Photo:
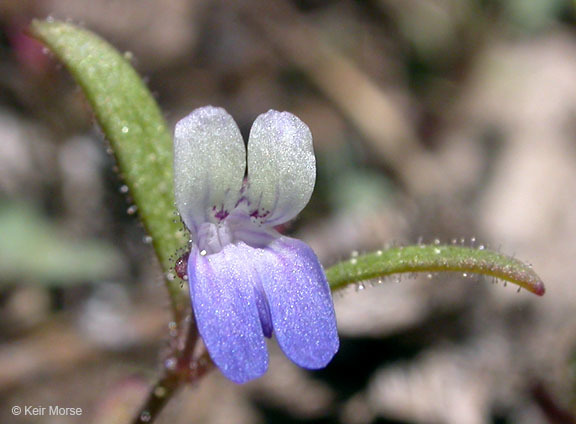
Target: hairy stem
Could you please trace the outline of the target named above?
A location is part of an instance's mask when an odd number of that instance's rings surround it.
[[[153,423],[157,418],[167,403],[175,394],[181,385],[181,381],[176,373],[165,373],[152,388],[144,404],[135,417],[132,422],[133,424],[146,423]]]
[[[158,417],[169,400],[176,394],[180,387],[190,383],[194,383],[198,381],[208,372],[212,369],[213,364],[206,350],[203,351],[195,357],[194,356],[200,341],[199,335],[196,324],[192,318],[188,321],[188,330],[186,333],[185,340],[175,340],[172,347],[172,352],[164,362],[164,366],[161,377],[152,387],[144,403],[132,421],[134,424],[141,423],[153,423]],[[183,324],[180,329],[184,328]]]
[[[545,288],[543,282],[530,266],[516,259],[501,253],[481,248],[475,248],[434,244],[430,245],[423,244],[410,246],[390,248],[351,258],[347,261],[341,262],[327,269],[326,274],[332,290],[340,289],[350,284],[377,278],[384,278],[393,274],[424,272],[452,272],[471,273],[491,276],[506,281],[513,283],[539,296],[545,294]]]

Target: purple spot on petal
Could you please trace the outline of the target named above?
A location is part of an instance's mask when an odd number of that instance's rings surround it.
[[[215,213],[215,218],[219,219],[221,221],[225,219],[229,214],[230,213],[222,208],[222,209]]]
[[[242,194],[236,203],[234,207],[234,209],[241,205],[244,202],[249,205],[249,202],[247,198],[243,195]]]
[[[251,218],[262,219],[266,217],[270,214],[270,211],[261,211],[257,209],[250,213]]]
[[[224,220],[229,214],[229,211],[225,210],[223,205],[218,208],[214,205],[211,209],[214,215],[214,217],[220,221]]]

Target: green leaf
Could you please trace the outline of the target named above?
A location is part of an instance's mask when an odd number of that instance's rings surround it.
[[[339,263],[327,269],[326,274],[332,290],[336,290],[353,283],[357,283],[367,280],[389,276],[393,274],[423,272],[429,273],[440,272],[456,272],[478,274],[490,276],[513,283],[533,293],[542,296],[545,292],[545,287],[539,276],[532,270],[531,266],[511,257],[495,251],[458,246],[434,245],[423,245],[397,247],[354,257],[347,261]]]
[[[0,274],[0,284],[9,284],[20,282],[50,286],[63,286],[110,278],[116,276],[122,268],[120,252],[107,243],[94,240],[74,240],[66,236],[63,230],[28,206],[20,204],[2,203],[0,207]]]
[[[186,236],[182,230],[182,226],[176,219],[173,189],[172,139],[161,113],[152,95],[125,57],[105,41],[91,32],[68,23],[50,21],[34,21],[31,26],[31,33],[49,48],[68,69],[82,89],[92,108],[96,118],[112,147],[122,176],[129,189],[145,229],[152,238],[153,247],[166,274],[172,276],[173,255],[186,246]],[[181,317],[186,298],[181,288],[181,282],[174,278],[167,278],[167,284],[176,318]]]

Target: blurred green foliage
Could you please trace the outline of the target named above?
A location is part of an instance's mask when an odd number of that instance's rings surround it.
[[[28,205],[17,203],[2,203],[0,207],[0,284],[8,285],[16,281],[47,286],[62,286],[112,278],[117,275],[122,268],[122,255],[108,243],[95,240],[75,240],[67,236],[64,230]]]

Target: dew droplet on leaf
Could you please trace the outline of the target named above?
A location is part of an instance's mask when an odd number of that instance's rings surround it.
[[[174,358],[169,358],[165,360],[164,364],[167,370],[173,370],[175,369],[177,364],[177,360]]]
[[[166,388],[162,386],[159,386],[154,389],[154,395],[159,398],[161,398],[165,396],[166,394]]]

